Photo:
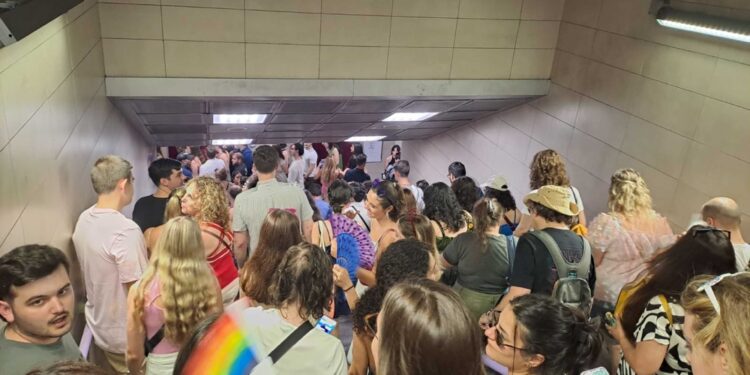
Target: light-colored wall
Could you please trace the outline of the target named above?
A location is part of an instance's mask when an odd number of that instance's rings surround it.
[[[517,198],[528,191],[528,165],[534,153],[544,148],[554,148],[565,156],[573,184],[581,190],[589,218],[606,209],[607,192],[610,174],[619,167],[634,167],[642,173],[650,186],[656,208],[668,217],[675,228],[684,228],[703,202],[712,196],[723,195],[735,198],[743,209],[745,231],[750,234],[750,81],[750,48],[745,44],[731,43],[661,28],[647,12],[651,0],[566,0],[552,75],[553,86],[547,97],[438,137],[418,142],[406,142],[403,153],[416,164],[415,172],[431,181],[444,180],[447,166],[453,160],[465,161],[470,174],[482,181],[495,172],[506,175]],[[750,18],[750,4],[742,0],[726,0],[710,11]]]
[[[164,77],[408,79],[528,79],[549,78],[564,0],[194,0],[101,0],[99,5],[107,76]]]
[[[17,43],[0,49],[0,256],[21,244],[40,243],[51,244],[73,256],[71,236],[78,215],[96,200],[89,178],[89,170],[96,158],[106,154],[118,154],[133,162],[136,181],[135,195],[145,194],[151,188],[146,171],[149,148],[142,137],[114,108],[105,96],[103,55],[96,1],[87,0]]]

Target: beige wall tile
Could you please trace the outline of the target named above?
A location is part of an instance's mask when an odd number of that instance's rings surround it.
[[[581,92],[585,89],[587,72],[591,62],[590,60],[577,56],[571,54],[563,51],[556,50],[551,77],[554,82],[570,89]]]
[[[326,15],[322,15],[321,44],[325,45],[358,46],[388,46],[388,41],[391,24],[390,17],[374,16]]]
[[[679,177],[681,172],[683,163],[688,151],[690,140],[682,136],[676,134],[657,126],[644,121],[635,117],[631,117],[628,127],[625,139],[622,146],[622,151],[635,158],[655,168],[672,177]]]
[[[523,0],[462,0],[460,3],[459,18],[504,19],[519,19],[520,17],[523,4]]]
[[[514,48],[519,24],[519,21],[507,20],[477,20],[459,19],[457,26],[455,47],[473,48]]]
[[[388,55],[388,47],[350,47],[320,46],[320,79],[331,78],[368,79],[384,79],[386,76],[386,70]]]
[[[539,142],[547,147],[555,150],[564,155],[567,155],[574,128],[571,126],[543,112],[538,112],[535,118],[535,122],[532,135],[533,139]]]
[[[6,145],[10,138],[8,134],[9,130],[7,128],[5,113],[4,105],[2,101],[2,88],[0,84],[0,150],[2,150]]]
[[[680,233],[686,229],[690,223],[691,216],[699,212],[703,204],[712,197],[695,189],[682,182],[679,182],[670,201],[669,205],[663,214],[677,227],[674,233]]]
[[[38,77],[45,67],[44,60],[46,56],[42,48],[38,48],[19,62],[15,64],[0,74],[0,89],[2,89],[2,101],[5,106],[7,137],[12,138],[32,116],[48,97],[46,90],[48,83]]]
[[[390,16],[392,11],[392,1],[374,0],[323,0],[322,8],[323,13],[334,14],[374,15]]]
[[[160,5],[160,0],[99,0],[99,3],[109,3],[130,4],[153,5]]]
[[[633,168],[643,177],[650,191],[654,206],[656,210],[661,212],[666,215],[668,210],[671,204],[678,183],[676,178],[667,175],[631,157],[624,153],[619,153],[616,166],[610,173],[614,173],[616,169],[627,168]]]
[[[245,0],[245,9],[259,10],[282,11],[296,12],[319,13],[321,12],[321,1],[315,0]]]
[[[560,20],[562,17],[565,0],[524,0],[522,11],[521,18],[525,20],[531,19],[536,20]]]
[[[705,97],[679,88],[644,78],[643,86],[639,93],[634,97],[633,113],[651,122],[690,138],[694,136],[704,103]]]
[[[692,142],[690,146],[690,150],[684,162],[684,166],[680,180],[700,191],[711,196],[724,196],[731,197],[736,200],[740,207],[748,207],[750,203],[750,192],[747,188],[750,184],[750,164],[746,162],[717,151],[715,148]]]
[[[244,42],[245,35],[244,28],[244,11],[229,9],[219,9],[163,6],[162,10],[164,26],[164,39],[169,40],[202,41]]]
[[[656,27],[652,16],[648,14],[650,0],[633,0],[629,1],[613,0],[602,0],[601,9],[598,20],[598,28],[604,30],[623,35],[632,37],[645,36],[648,32]]]
[[[516,44],[516,48],[555,48],[557,43],[558,35],[560,24],[558,21],[521,21],[520,24]]]
[[[601,31],[596,33],[593,46],[592,58],[596,60],[628,71],[639,74],[643,71],[643,67],[646,60],[654,47],[651,43],[606,32]]]
[[[278,12],[247,11],[245,20],[246,42],[251,43],[292,44],[300,44],[317,45],[320,41],[320,26],[321,20],[319,14],[288,13]],[[287,27],[279,27],[279,25],[284,25]]]
[[[576,130],[573,134],[571,142],[566,157],[573,162],[603,181],[608,181],[617,164],[617,159],[620,151],[582,132]]]
[[[575,127],[580,130],[618,149],[622,146],[630,119],[630,115],[615,108],[590,98],[583,96],[581,100]]]
[[[101,37],[100,32],[98,7],[94,6],[64,29],[67,36],[67,40],[66,44],[68,48],[72,66],[77,65],[89,52],[93,46],[99,42]]]
[[[456,30],[456,19],[397,17],[392,17],[393,24],[390,33],[390,46],[399,47],[453,47]]]
[[[45,95],[50,96],[55,90],[66,78],[72,70],[72,66],[69,48],[67,44],[67,34],[64,32],[59,32],[39,47],[43,57],[40,63],[40,69],[36,74],[38,79],[45,83]]]
[[[654,47],[645,62],[642,75],[665,82],[690,90],[700,92],[705,92],[711,84],[711,77],[716,67],[717,58],[685,51],[673,48],[663,47]]]
[[[144,77],[165,77],[164,49],[164,42],[160,41],[142,40],[103,39],[105,70],[107,76]]]
[[[450,79],[508,79],[510,75],[510,71],[513,57],[513,49],[471,49],[455,48],[454,52]]]
[[[459,4],[459,0],[393,0],[393,16],[433,17],[437,17],[456,18],[458,14]]]
[[[524,133],[512,126],[504,124],[499,124],[500,132],[498,139],[499,144],[504,151],[512,158],[517,161],[525,164],[525,159],[529,146],[531,140],[530,136]]]
[[[319,47],[315,46],[283,45],[257,44],[246,44],[246,53],[247,57],[246,74],[246,78],[318,78]]]
[[[709,96],[738,105],[750,110],[750,95],[748,95],[748,89],[750,86],[750,66],[731,62],[723,60],[719,60],[712,78],[710,87],[707,92]]]
[[[452,49],[448,48],[409,48],[391,47],[389,53],[387,75],[387,79],[442,79],[449,78],[452,53]]]
[[[559,85],[552,84],[547,95],[532,102],[533,106],[551,115],[574,127],[578,110],[580,99],[580,95]]]
[[[0,173],[3,177],[0,181],[0,241],[4,240],[13,227],[23,208],[25,202],[21,202],[17,193],[16,186],[14,182],[15,175],[13,171],[10,150],[10,146],[0,150]]]
[[[9,232],[0,246],[0,255],[4,255],[12,250],[17,247],[29,243],[25,240],[22,223],[18,222]]]
[[[594,62],[592,62],[587,73],[587,79],[584,93],[596,99],[620,109],[627,111],[631,109],[636,95],[640,92],[642,85],[643,77],[612,67]]]
[[[555,51],[554,49],[515,49],[513,65],[511,73],[511,79],[547,79],[550,77]]]
[[[706,98],[698,123],[697,131],[694,138],[712,148],[727,153],[750,163],[750,147],[748,147],[748,140],[750,140],[750,126],[747,125],[750,118],[750,110],[739,107],[712,99]]]
[[[244,0],[161,0],[161,5],[166,6],[170,5],[175,6],[203,7],[210,8],[240,9],[245,9]]]
[[[144,39],[162,39],[162,34],[161,11],[159,6],[140,5],[110,4],[100,3],[99,8],[101,24],[101,33],[103,38],[121,38]]]
[[[525,104],[503,112],[499,115],[501,120],[529,136],[533,135],[533,128],[536,121],[536,116],[541,112],[532,106],[527,104]]]
[[[566,0],[563,13],[563,20],[576,24],[591,27],[596,27],[602,0]]]
[[[167,77],[212,77],[245,78],[245,43],[194,42],[165,41],[165,56]]]
[[[570,23],[564,22],[560,24],[559,36],[557,42],[556,48],[579,56],[586,57],[591,56],[591,52],[593,45],[596,30],[591,28],[576,25]]]
[[[90,105],[92,99],[98,90],[103,86],[104,80],[104,65],[103,48],[100,42],[84,59],[73,72],[71,76],[74,81],[76,102],[78,106],[76,113],[79,118]]]

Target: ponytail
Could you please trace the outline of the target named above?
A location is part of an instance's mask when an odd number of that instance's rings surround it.
[[[502,206],[493,198],[483,198],[475,204],[473,211],[474,227],[474,231],[478,237],[479,236],[483,252],[485,250],[488,242],[487,230],[492,226],[497,224],[504,213]]]
[[[572,341],[568,355],[570,359],[569,368],[566,372],[568,374],[579,374],[586,370],[596,367],[595,363],[601,353],[604,343],[604,339],[600,329],[599,318],[589,322],[585,315],[577,310],[573,310],[576,321],[573,328]]]

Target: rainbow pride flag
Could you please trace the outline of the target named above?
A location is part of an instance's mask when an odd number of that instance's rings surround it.
[[[248,336],[247,331],[242,329],[242,321],[241,314],[226,312],[218,319],[194,350],[184,369],[182,375],[245,375],[253,372],[267,374],[269,371],[261,371],[261,367],[268,369],[270,362],[267,358],[263,364],[264,356],[259,353],[257,345],[253,339]]]

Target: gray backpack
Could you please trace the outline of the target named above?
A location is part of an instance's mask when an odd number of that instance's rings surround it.
[[[591,250],[590,245],[586,239],[582,237],[584,245],[583,254],[580,262],[576,263],[571,263],[565,260],[559,247],[553,238],[547,233],[543,231],[532,231],[531,234],[542,242],[551,256],[557,270],[558,276],[558,280],[555,282],[551,296],[562,303],[567,306],[576,308],[584,312],[588,316],[591,310],[592,304],[592,293],[588,281],[591,263]]]

